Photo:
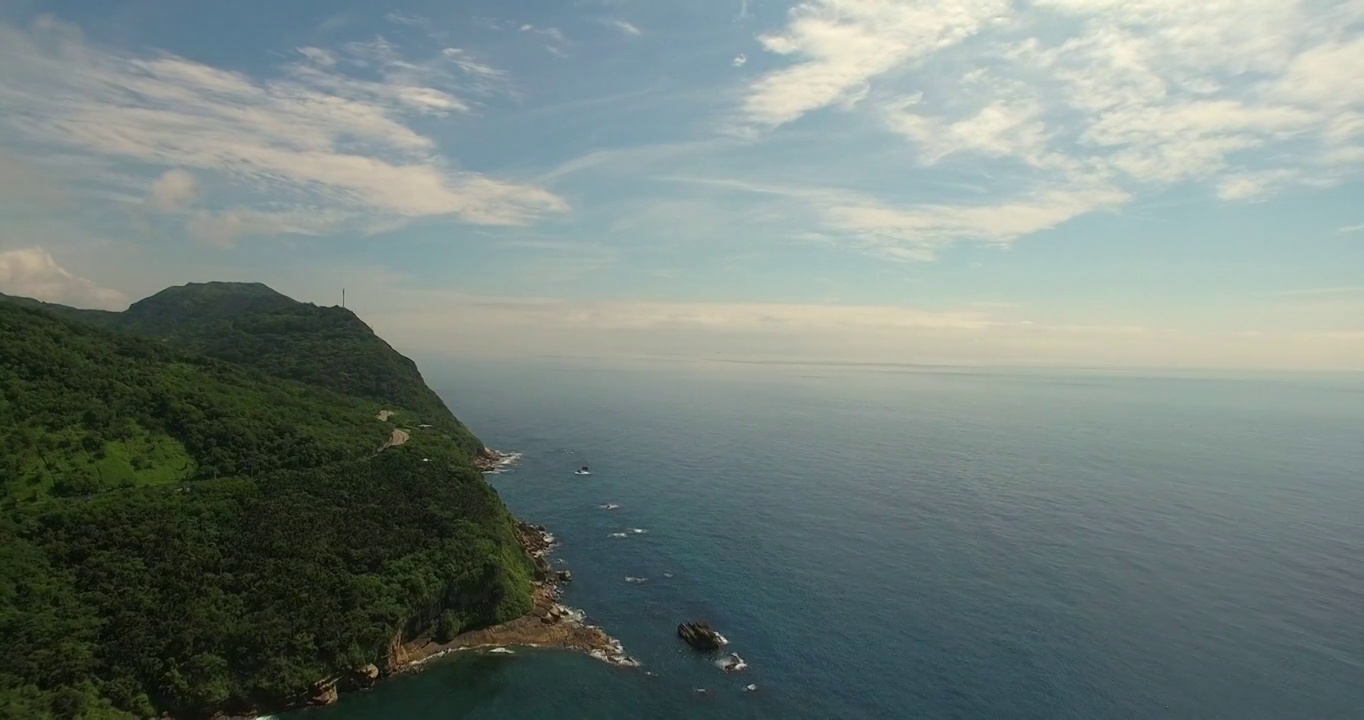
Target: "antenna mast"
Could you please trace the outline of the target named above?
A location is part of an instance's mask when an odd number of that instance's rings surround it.
[[[345,296],[345,288],[343,288],[342,291],[342,303],[341,305],[343,309],[344,309],[346,305]]]

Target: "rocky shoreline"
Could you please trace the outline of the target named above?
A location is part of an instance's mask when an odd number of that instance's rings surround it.
[[[271,711],[277,712],[304,707],[329,705],[336,702],[342,693],[369,689],[386,677],[419,670],[428,662],[453,652],[484,649],[507,654],[511,647],[549,648],[582,652],[601,661],[623,667],[639,667],[640,663],[625,652],[620,642],[610,636],[600,627],[587,623],[583,612],[560,603],[564,584],[573,581],[569,570],[551,568],[549,555],[557,545],[555,538],[545,527],[517,520],[515,526],[520,545],[533,562],[535,570],[532,589],[533,607],[530,613],[501,624],[462,633],[446,643],[437,643],[427,633],[406,642],[395,636],[380,664],[369,664],[320,680],[307,692]],[[497,474],[517,461],[521,455],[484,448],[473,460],[474,467],[484,474]],[[216,720],[256,720],[260,715],[217,715]]]
[[[486,648],[525,647],[563,649],[584,652],[597,659],[623,667],[638,667],[640,663],[626,654],[619,641],[611,637],[600,627],[586,623],[582,612],[561,604],[562,584],[572,581],[569,570],[554,570],[549,566],[548,555],[556,544],[554,536],[543,527],[518,521],[517,530],[521,544],[536,564],[538,579],[533,581],[534,608],[529,614],[499,625],[461,633],[448,643],[438,643],[428,637],[403,644],[403,664],[394,668],[393,673],[409,671],[432,659],[456,651]]]
[[[557,544],[553,535],[543,527],[517,520],[516,527],[519,542],[535,565],[536,577],[532,582],[533,609],[530,613],[499,625],[464,632],[446,643],[437,643],[427,634],[406,642],[394,637],[381,666],[370,664],[318,681],[309,692],[280,710],[337,703],[340,693],[369,689],[386,677],[419,670],[428,662],[453,652],[482,649],[509,653],[508,647],[550,648],[583,652],[596,659],[623,667],[638,667],[640,663],[625,653],[621,643],[597,626],[586,623],[584,613],[561,604],[562,585],[573,580],[569,570],[551,568],[548,555]],[[496,453],[488,460],[502,462],[501,468],[514,461],[517,455]],[[257,715],[235,716],[220,715],[217,720],[254,720]]]
[[[485,447],[472,460],[473,467],[482,473],[487,474],[498,474],[521,458],[520,454],[504,452]]]

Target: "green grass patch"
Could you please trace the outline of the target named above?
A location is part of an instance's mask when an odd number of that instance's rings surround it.
[[[166,435],[146,433],[127,441],[116,441],[105,444],[104,458],[96,463],[96,470],[103,484],[129,484],[137,486],[160,485],[177,483],[190,478],[198,467],[181,443]]]
[[[128,438],[114,441],[92,441],[87,433],[77,427],[42,433],[37,441],[35,451],[24,458],[17,476],[5,480],[8,494],[19,499],[37,499],[48,495],[81,496],[122,488],[176,483],[190,478],[197,467],[182,443],[164,434],[151,432],[134,424],[130,429]]]

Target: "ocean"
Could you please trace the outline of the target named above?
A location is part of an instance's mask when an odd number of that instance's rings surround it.
[[[458,653],[327,708],[298,714],[308,720],[386,720],[402,718],[1045,718],[1364,719],[1364,376],[1178,374],[875,367],[561,361],[423,366],[428,381],[489,446],[523,453],[520,464],[490,480],[516,515],[551,529],[562,543],[556,554],[575,575],[564,599],[620,640],[644,667],[630,670],[563,652],[519,650],[513,655]],[[708,619],[750,667],[728,674],[675,637],[678,622]]]

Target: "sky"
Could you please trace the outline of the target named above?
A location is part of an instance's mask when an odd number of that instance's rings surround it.
[[[209,280],[260,281],[305,302],[348,305],[399,349],[426,357],[596,357],[1053,366],[1364,370],[1364,0],[597,0],[359,1],[10,0],[0,14],[0,291],[86,307],[117,309],[170,285]]]

